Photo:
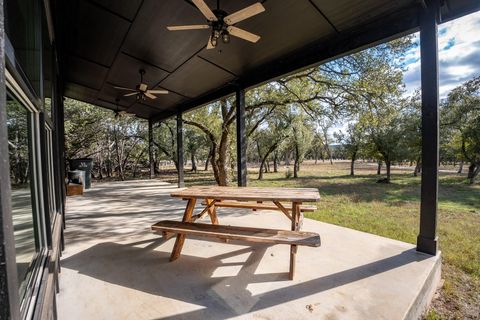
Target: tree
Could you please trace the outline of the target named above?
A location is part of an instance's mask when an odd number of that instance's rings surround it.
[[[453,135],[452,140],[460,141],[461,145],[461,152],[463,156],[470,164],[468,170],[468,178],[470,183],[473,184],[480,171],[480,75],[466,82],[460,86],[452,90],[448,96],[446,107],[444,110],[444,117],[443,122],[449,123],[452,127],[453,131]]]
[[[269,156],[277,150],[285,139],[287,139],[289,134],[289,124],[282,113],[278,110],[275,115],[268,120],[266,126],[256,129],[252,137],[256,142],[260,160],[260,165],[259,169],[258,180],[262,180],[263,178],[264,169],[268,160]],[[276,163],[277,159],[274,157],[274,166],[276,169]]]
[[[105,176],[110,177],[117,173],[117,177],[124,181],[126,177],[126,170],[131,171],[136,176],[138,172],[138,165],[147,163],[147,122],[128,115],[116,116],[113,112],[81,102],[70,99],[65,99],[65,139],[67,159],[83,157],[94,157],[94,169],[91,173],[98,172],[97,177],[101,179]]]
[[[169,119],[159,123],[154,127],[153,134],[154,139],[153,140],[154,145],[157,149],[160,152],[170,161],[174,163],[176,170],[178,170],[178,161],[176,145],[176,123],[173,119]],[[157,155],[155,161],[154,167],[157,172],[160,158],[160,155]]]
[[[235,106],[231,99],[224,98],[213,104],[185,115],[184,119],[184,123],[196,127],[204,133],[209,141],[211,146],[210,159],[215,179],[218,185],[223,186],[228,185],[229,179],[228,169],[229,157],[230,156],[228,152],[231,141],[231,136],[233,132],[232,125],[235,119]]]
[[[191,171],[197,173],[197,161],[199,155],[202,158],[208,158],[208,154],[210,151],[205,135],[203,135],[201,131],[194,127],[187,127],[184,131],[185,146],[185,150],[190,156],[191,166]]]
[[[340,132],[335,135],[336,139],[341,145],[342,150],[341,150],[346,157],[351,160],[350,171],[350,175],[354,177],[354,165],[356,160],[360,155],[360,153],[365,144],[365,136],[364,129],[359,122],[354,123],[350,123],[347,128],[346,133]]]
[[[403,144],[405,147],[405,159],[410,161],[410,163],[415,163],[414,176],[417,176],[421,169],[421,151],[422,147],[421,136],[421,96],[419,91],[416,91],[409,100],[402,111],[402,121],[401,126],[403,126],[404,134],[404,139]]]
[[[294,108],[289,115],[289,119],[291,124],[291,136],[289,140],[289,143],[292,147],[294,151],[294,166],[293,177],[298,179],[298,173],[300,170],[300,165],[303,161],[305,155],[307,151],[311,146],[311,144],[313,137],[313,128],[306,118],[302,113],[297,113]]]

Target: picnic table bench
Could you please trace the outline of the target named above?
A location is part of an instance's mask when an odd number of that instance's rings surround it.
[[[319,201],[320,197],[317,189],[309,188],[260,188],[238,187],[218,187],[193,187],[174,192],[170,196],[188,200],[182,222],[167,220],[160,221],[151,226],[154,232],[160,232],[165,236],[176,234],[176,241],[169,260],[174,261],[179,257],[187,234],[229,240],[239,240],[243,241],[290,245],[290,260],[289,279],[293,279],[295,268],[295,259],[298,245],[316,247],[320,246],[320,237],[317,233],[301,231],[303,212],[313,211],[315,207],[302,205],[303,202],[310,202]],[[243,208],[258,210],[275,210],[281,212],[291,220],[291,230],[284,230],[220,225],[216,212],[216,207]],[[192,215],[197,199],[202,199],[205,207],[198,215]],[[195,221],[208,214],[212,224],[195,223]]]

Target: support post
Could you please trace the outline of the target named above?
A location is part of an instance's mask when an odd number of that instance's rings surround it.
[[[438,53],[437,22],[439,10],[438,1],[433,0],[431,1],[425,1],[426,5],[420,19],[421,78],[422,96],[422,168],[421,193],[420,232],[417,239],[417,250],[426,253],[434,255],[437,253],[437,237],[436,233],[437,219],[438,189],[439,134],[439,91],[438,68]]]
[[[185,186],[184,181],[184,162],[183,141],[183,128],[182,113],[178,111],[176,121],[177,121],[176,125],[177,131],[177,155],[178,177],[178,187],[181,188]]]
[[[153,134],[153,123],[152,119],[149,119],[148,122],[148,131],[149,151],[149,161],[150,175],[150,179],[153,179],[155,176],[155,172],[153,152],[154,145]]]
[[[20,302],[18,288],[16,259],[12,213],[11,199],[9,159],[7,127],[6,97],[5,74],[5,35],[3,28],[0,36],[0,319],[20,319]],[[4,23],[4,9],[3,0],[0,0],[0,25],[3,27]]]
[[[237,152],[237,178],[238,186],[243,187],[247,187],[247,174],[246,151],[246,143],[245,120],[245,91],[242,89],[237,89],[236,94],[236,130]]]

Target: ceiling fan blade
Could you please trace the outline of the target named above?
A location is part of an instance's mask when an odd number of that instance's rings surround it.
[[[170,31],[176,31],[189,30],[193,30],[208,29],[211,27],[207,25],[182,25],[180,26],[167,26],[167,29]]]
[[[154,94],[167,94],[170,92],[166,90],[147,90],[147,93]]]
[[[114,86],[113,88],[120,90],[137,91],[134,89],[124,87]]]
[[[238,11],[229,15],[224,18],[224,20],[228,25],[232,25],[239,22],[249,18],[260,13],[264,12],[265,10],[264,6],[259,2],[256,3]]]
[[[148,92],[143,93],[146,94],[144,95],[151,99],[156,99],[157,97],[156,96],[152,94],[147,91]]]
[[[230,34],[230,35],[249,41],[255,43],[260,39],[260,36],[254,34],[239,28],[233,26],[229,26],[227,29]]]
[[[132,96],[137,94],[137,92],[131,92],[133,93],[129,93],[124,95],[125,97]]]
[[[206,49],[211,49],[215,48],[212,44],[212,36],[210,36],[208,40],[207,46]]]
[[[217,17],[215,15],[205,2],[202,0],[192,0],[192,1],[195,5],[207,19],[207,20],[212,21],[218,21]]]

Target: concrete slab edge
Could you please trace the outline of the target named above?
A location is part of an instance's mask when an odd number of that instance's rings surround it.
[[[439,252],[435,258],[436,260],[434,265],[426,279],[421,289],[410,306],[403,319],[408,320],[414,320],[421,319],[427,310],[431,302],[440,282],[441,278],[441,252]]]

